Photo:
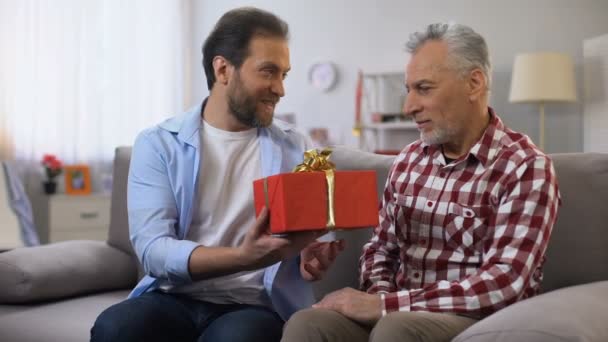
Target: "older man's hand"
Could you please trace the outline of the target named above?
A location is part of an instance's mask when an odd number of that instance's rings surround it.
[[[335,291],[327,295],[318,303],[313,305],[313,308],[322,308],[336,311],[353,320],[366,325],[373,325],[381,318],[382,312],[382,305],[380,295],[370,294],[350,288],[343,288],[343,289]]]

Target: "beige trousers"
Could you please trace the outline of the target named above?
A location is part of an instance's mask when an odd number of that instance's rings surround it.
[[[332,310],[318,309],[308,309],[300,311],[293,315],[284,328],[282,342],[385,342],[398,341],[402,342],[417,341],[415,342],[430,341],[434,342],[449,341],[468,327],[476,322],[474,319],[450,314],[423,312],[399,312],[391,313],[380,319],[375,326],[371,327],[361,325]]]

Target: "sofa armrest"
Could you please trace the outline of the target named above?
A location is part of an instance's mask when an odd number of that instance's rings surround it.
[[[608,316],[608,281],[601,281],[587,284],[569,287],[554,291],[517,303],[505,308],[473,325],[455,338],[453,342],[483,342],[487,341],[496,342],[519,341],[536,342],[557,341],[561,342],[570,341],[582,341],[593,342],[608,341],[608,327],[606,323]]]
[[[0,303],[23,303],[55,299],[87,293],[107,290],[128,288],[134,285],[137,278],[137,270],[132,258],[127,254],[100,241],[67,241],[41,246],[20,248],[6,252],[0,254]]]

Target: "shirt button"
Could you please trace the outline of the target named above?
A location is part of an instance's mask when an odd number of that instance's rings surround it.
[[[425,245],[426,243],[426,241],[427,240],[423,239],[419,241],[420,246],[421,245]]]
[[[433,206],[433,202],[432,201],[428,201],[427,204],[428,207],[432,207]]]
[[[421,277],[420,276],[420,273],[416,272],[415,274],[414,272],[414,277],[417,278]]]
[[[441,178],[445,178],[446,175],[445,172],[441,172],[440,175]]]

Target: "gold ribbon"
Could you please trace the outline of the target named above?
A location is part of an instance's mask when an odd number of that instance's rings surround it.
[[[335,182],[335,164],[328,160],[332,152],[328,147],[319,152],[315,149],[308,150],[304,154],[304,159],[302,163],[296,166],[292,171],[296,173],[301,172],[314,172],[323,171],[326,177],[327,187],[328,205],[327,209],[328,213],[328,218],[326,224],[326,228],[331,229],[335,228],[334,202]]]
[[[268,190],[268,177],[265,177],[263,183],[263,187],[265,199],[265,205],[268,211],[270,208],[270,204]]]

